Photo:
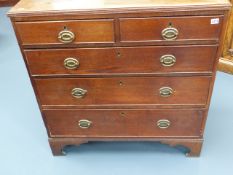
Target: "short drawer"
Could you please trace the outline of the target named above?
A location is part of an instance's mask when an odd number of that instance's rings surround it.
[[[33,76],[44,75],[42,76],[51,75],[78,75],[82,76],[89,75],[101,75],[124,74],[147,74],[191,72],[193,73],[198,72],[212,72],[213,66],[215,59],[217,48],[217,46],[174,46],[166,47],[152,46],[150,47],[146,47],[106,48],[72,49],[26,50],[25,53],[30,72]]]
[[[51,137],[120,137],[200,137],[202,133],[201,129],[204,116],[204,111],[198,110],[112,110],[91,110],[44,110],[43,112],[48,129]]]
[[[139,41],[145,42],[158,41],[171,41],[178,40],[176,41],[189,40],[218,40],[220,36],[219,36],[221,31],[221,27],[223,23],[223,16],[190,16],[186,17],[165,17],[143,18],[120,18],[120,33],[122,42]]]
[[[101,106],[105,105],[109,106],[114,105],[142,105],[146,104],[159,105],[206,105],[211,77],[205,76],[201,76],[199,77],[128,77],[106,78],[69,78],[35,79],[35,83],[41,103],[44,106],[85,106]]]
[[[17,33],[18,33],[22,43],[22,45],[32,45],[55,44],[67,44],[98,43],[114,43],[114,29],[113,20],[109,19],[110,20],[91,20],[57,21],[53,21],[31,22],[16,22],[15,26]]]

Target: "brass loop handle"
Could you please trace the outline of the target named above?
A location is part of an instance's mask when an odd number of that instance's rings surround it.
[[[78,60],[75,58],[66,58],[64,61],[64,67],[67,69],[72,69],[70,70],[77,69],[78,68],[80,64]]]
[[[179,33],[177,29],[173,27],[170,26],[166,28],[162,31],[161,35],[162,33],[162,37],[166,40],[175,40],[178,36]]]
[[[174,90],[172,88],[168,87],[162,87],[161,89],[160,87],[159,93],[160,91],[160,96],[163,97],[169,97],[173,94]]]
[[[168,127],[172,124],[171,123],[169,120],[165,119],[162,119],[158,121],[157,122],[157,126],[161,129],[165,129],[170,128]]]
[[[166,67],[170,67],[174,65],[176,62],[176,57],[173,55],[163,55],[160,59],[161,64]]]
[[[78,99],[84,98],[87,93],[87,90],[86,90],[79,88],[74,88],[72,91],[72,96],[76,98],[80,98]]]
[[[90,127],[92,123],[91,121],[84,119],[78,121],[80,122],[78,123],[79,127],[83,129],[87,129],[90,128]]]
[[[59,41],[65,44],[72,43],[73,42],[75,38],[75,34],[72,32],[68,30],[65,29],[59,33],[58,36]]]

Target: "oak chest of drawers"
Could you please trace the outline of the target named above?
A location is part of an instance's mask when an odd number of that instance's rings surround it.
[[[216,64],[222,49],[222,40],[224,36],[230,5],[227,0],[199,0],[195,1],[187,0],[182,0],[178,3],[170,0],[160,2],[155,0],[150,1],[144,0],[135,1],[111,0],[82,1],[64,0],[48,0],[42,1],[22,0],[8,13],[12,21],[41,111],[48,133],[50,145],[54,155],[62,155],[65,145],[78,145],[91,141],[156,141],[174,146],[180,145],[188,148],[187,155],[196,156],[200,154],[203,138],[203,134],[216,73]]]

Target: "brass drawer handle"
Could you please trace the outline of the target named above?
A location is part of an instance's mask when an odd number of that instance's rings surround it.
[[[166,40],[175,40],[178,36],[179,33],[177,29],[173,27],[170,26],[166,28],[162,31],[161,35],[162,33],[162,37]]]
[[[170,128],[168,127],[172,124],[171,123],[169,120],[165,119],[162,119],[158,121],[157,122],[157,126],[161,129],[165,129]]]
[[[164,87],[160,88],[159,92],[160,90],[160,96],[163,97],[169,97],[173,94],[174,90],[172,88],[168,87]]]
[[[84,119],[78,121],[80,122],[78,123],[80,128],[85,129],[91,128],[90,127],[92,123],[91,121]]]
[[[67,69],[72,69],[70,70],[77,69],[78,68],[80,64],[78,60],[75,58],[66,58],[64,61],[64,67]]]
[[[68,30],[65,29],[59,33],[58,36],[59,41],[65,44],[72,43],[73,42],[75,38],[75,34],[72,32]]]
[[[72,91],[72,96],[76,98],[80,98],[78,99],[83,98],[84,98],[87,93],[87,90],[85,90],[81,88],[74,88]]]
[[[161,64],[165,67],[169,67],[173,66],[176,62],[176,57],[173,55],[163,55],[160,59]]]

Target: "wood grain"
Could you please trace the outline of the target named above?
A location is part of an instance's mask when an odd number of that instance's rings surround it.
[[[11,10],[11,14],[29,13],[52,12],[60,11],[64,12],[77,11],[81,12],[86,11],[90,11],[102,9],[107,9],[112,12],[114,12],[114,9],[121,9],[121,8],[125,10],[133,8],[155,8],[153,9],[167,8],[178,9],[182,7],[190,7],[190,11],[192,7],[207,7],[205,6],[214,7],[220,7],[229,6],[229,1],[227,0],[170,0],[136,0],[138,1],[132,0],[94,0],[96,1],[90,0],[81,1],[71,0],[52,0],[54,1],[48,0],[39,1],[29,0],[21,0],[19,4],[12,9]]]
[[[210,16],[196,17],[193,16],[189,17],[179,17],[157,18],[120,18],[121,40],[122,42],[139,41],[159,41],[163,40],[161,33],[165,28],[169,27],[170,24],[178,30],[179,32],[178,36],[176,40],[200,40],[202,39],[215,40],[219,37],[223,20],[223,16]],[[218,19],[220,23],[216,24],[211,24],[211,20]]]
[[[103,78],[70,78],[66,79],[62,78],[44,79],[35,79],[36,86],[41,103],[44,106],[59,106],[63,105],[68,106],[93,106],[130,105],[132,104],[137,105],[141,105],[145,104],[149,105],[173,105],[177,104],[181,105],[200,105],[205,106],[207,101],[210,82],[210,77],[206,77],[201,77],[132,77]],[[75,88],[81,88],[88,91],[85,97],[81,99],[77,99],[72,96],[71,91]],[[163,87],[171,87],[175,92],[169,97],[161,97],[159,89]]]
[[[23,45],[32,45],[57,44],[64,45],[58,38],[58,34],[65,28],[75,34],[75,39],[72,43],[110,43],[114,42],[114,29],[113,20],[76,20],[74,21],[60,21],[28,22],[20,22],[16,23],[16,29],[20,36]]]
[[[203,45],[199,46],[172,46],[168,47],[164,46],[138,47],[131,47],[123,48],[125,47],[106,48],[58,49],[25,50],[26,59],[32,76],[64,76],[68,75],[83,76],[107,76],[128,74],[135,75],[141,74],[142,75],[153,74],[186,73],[211,73],[215,59],[215,55],[217,51],[217,45]],[[174,65],[170,67],[166,67],[161,64],[160,58],[165,55],[172,55],[176,57],[176,61]],[[64,67],[64,60],[71,57],[78,60],[80,65],[77,69],[71,70]]]
[[[203,118],[203,112],[200,110],[133,110],[43,110],[46,122],[50,132],[50,137],[118,137],[186,137],[202,137],[201,126]],[[166,129],[162,129],[157,126],[157,122],[162,119],[165,119],[171,121],[170,127]],[[83,129],[78,126],[78,122],[83,119],[90,120],[92,123],[89,129]]]

